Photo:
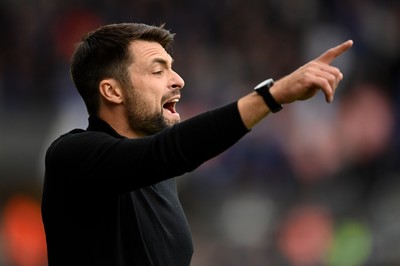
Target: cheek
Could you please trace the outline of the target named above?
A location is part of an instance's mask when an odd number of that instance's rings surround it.
[[[142,101],[143,99],[143,101],[150,110],[152,109],[158,111],[163,109],[162,103],[164,102],[164,99],[160,92],[153,90],[149,89],[144,93]]]
[[[163,112],[163,107],[161,103],[161,98],[156,95],[149,93],[144,94],[146,95],[141,95],[137,102],[138,110],[140,112],[141,112],[145,113],[149,115],[158,113]]]
[[[134,85],[132,96],[137,99],[131,99],[139,106],[141,106],[142,110],[145,110],[153,112],[158,112],[163,109],[162,102],[164,101],[162,92],[159,88],[161,87],[157,82],[153,82],[153,80],[149,79],[143,80],[145,79],[134,79],[132,81]]]

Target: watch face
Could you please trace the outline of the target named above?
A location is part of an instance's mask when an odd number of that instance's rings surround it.
[[[254,89],[256,90],[262,87],[267,86],[269,89],[274,83],[274,82],[272,78],[265,80],[257,85]]]

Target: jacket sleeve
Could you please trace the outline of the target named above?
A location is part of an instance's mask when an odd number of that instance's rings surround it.
[[[46,158],[46,169],[47,175],[61,175],[64,180],[65,184],[76,185],[78,181],[81,186],[105,190],[128,191],[154,184],[166,179],[181,175],[194,170],[203,163],[221,153],[233,145],[249,131],[244,125],[241,119],[236,102],[235,102],[190,118],[152,136],[133,139],[119,139],[103,132],[79,132],[68,134],[53,143],[48,150]]]

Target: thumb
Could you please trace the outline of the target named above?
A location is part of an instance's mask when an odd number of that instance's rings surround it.
[[[316,60],[320,61],[324,63],[329,64],[335,59],[350,48],[352,47],[353,43],[352,39],[342,43],[328,50],[317,58]]]

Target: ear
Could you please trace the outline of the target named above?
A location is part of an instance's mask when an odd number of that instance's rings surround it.
[[[113,79],[105,79],[100,82],[99,86],[99,90],[102,97],[107,101],[117,104],[119,104],[123,102],[123,96],[121,87],[117,81]]]

